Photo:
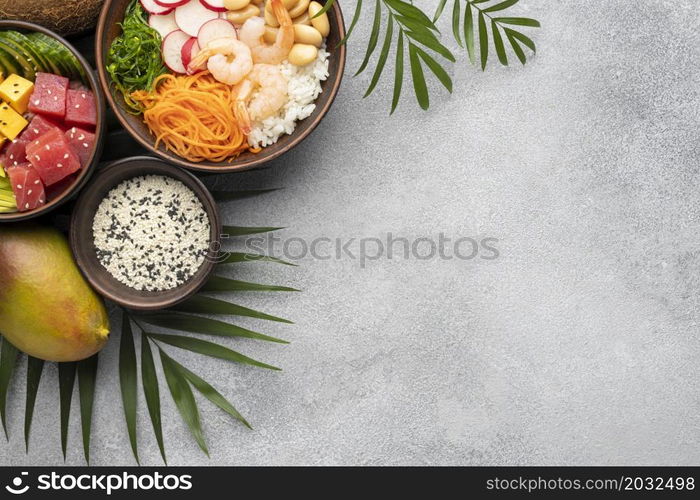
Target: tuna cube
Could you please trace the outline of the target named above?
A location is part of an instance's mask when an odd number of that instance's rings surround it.
[[[40,179],[38,172],[30,165],[25,163],[17,166],[8,167],[7,172],[16,200],[17,207],[20,212],[32,210],[46,203],[46,197],[44,187]]]
[[[80,169],[80,160],[72,150],[64,134],[58,129],[54,129],[44,134],[37,139],[28,144],[26,151],[28,160],[36,169],[43,182],[46,186],[50,186]]]
[[[85,168],[87,165],[92,155],[95,142],[95,135],[92,133],[80,128],[73,127],[65,133],[65,135],[73,151],[78,157],[80,161],[81,167]]]
[[[85,127],[95,127],[97,118],[95,100],[94,95],[89,90],[83,89],[67,90],[66,112],[65,119],[66,125],[75,125]]]
[[[67,91],[69,84],[68,78],[56,75],[41,72],[36,74],[34,89],[29,102],[29,111],[60,119],[65,118],[66,107]]]

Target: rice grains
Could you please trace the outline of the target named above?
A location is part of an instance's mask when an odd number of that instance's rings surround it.
[[[98,208],[93,223],[93,234],[98,260],[107,271],[121,283],[140,291],[163,291],[172,289],[184,283],[194,275],[204,262],[210,243],[210,221],[202,203],[193,191],[179,181],[165,176],[149,175],[126,180],[110,191]]]

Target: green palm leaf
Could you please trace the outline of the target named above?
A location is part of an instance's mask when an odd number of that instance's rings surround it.
[[[517,40],[530,49],[534,53],[536,53],[536,48],[535,44],[532,39],[525,35],[521,33],[510,28],[504,28],[504,31],[512,44],[513,39]]]
[[[148,337],[154,340],[168,344],[182,349],[212,357],[222,359],[233,362],[279,371],[279,368],[260,362],[218,344],[194,338],[183,336],[150,333],[144,332]]]
[[[26,451],[28,452],[31,427],[37,394],[45,362],[40,359],[28,355],[26,394],[24,430],[25,446]]]
[[[90,461],[90,441],[92,418],[98,361],[98,355],[96,354],[91,357],[77,363],[79,394],[81,417],[81,425],[84,455],[88,465]]]
[[[290,292],[299,292],[300,290],[288,287],[272,285],[259,284],[230,279],[219,276],[212,276],[200,291],[206,292]]]
[[[123,406],[127,430],[132,451],[135,459],[139,464],[136,428],[137,404],[137,362],[130,320],[125,311],[122,316],[122,331],[120,343],[119,360],[119,368],[120,386]]]
[[[64,459],[66,458],[67,446],[68,430],[73,391],[76,373],[77,364],[74,362],[63,362],[58,364],[59,376],[60,419],[61,446]]]
[[[226,252],[226,258],[218,263],[221,265],[226,264],[252,262],[258,261],[259,262],[268,262],[277,263],[285,265],[297,267],[297,264],[291,263],[278,258],[259,254],[239,252]]]
[[[161,314],[155,313],[139,315],[139,319],[152,325],[164,328],[199,334],[219,336],[248,338],[286,344],[286,341],[265,335],[234,325],[220,321],[203,317],[174,313]]]
[[[245,418],[237,411],[235,407],[212,386],[200,377],[172,359],[171,357],[170,360],[173,364],[188,381],[194,387],[205,397],[211,402],[238,420],[251,430],[252,428]]]
[[[361,74],[366,68],[377,45],[378,40],[381,27],[381,19],[382,9],[380,0],[376,0],[374,18],[371,32],[365,56],[358,70],[355,74],[355,76]]]
[[[399,103],[403,85],[404,69],[404,36],[401,30],[398,37],[396,52],[395,75],[393,93],[391,112],[393,114]]]
[[[459,46],[462,47],[463,45],[460,32],[461,16],[461,5],[460,0],[455,0],[453,6],[452,21],[452,25],[453,35]],[[470,9],[470,5],[466,5],[466,9]]]
[[[498,17],[493,19],[494,21],[501,24],[505,24],[521,26],[532,27],[540,28],[540,23],[534,19],[518,17]]]
[[[9,387],[14,371],[19,354],[19,350],[4,337],[2,339],[2,345],[0,349],[0,416],[5,434],[6,438],[8,438],[6,422],[6,404]]]
[[[393,33],[394,23],[393,16],[390,14],[384,41],[376,67],[369,86],[363,97],[366,98],[373,92],[380,78],[383,71],[390,51],[393,38]]]
[[[359,20],[362,10],[363,0],[358,0],[355,10],[354,15],[348,30],[346,34],[338,45],[339,46],[346,44],[347,40],[351,35]]]
[[[489,49],[488,46],[488,34],[486,25],[485,16],[481,10],[478,17],[479,35],[480,54],[482,71],[485,70],[488,58]]]
[[[483,10],[484,13],[489,13],[504,10],[513,6],[518,3],[519,0],[506,0],[504,1],[493,5]]]
[[[415,47],[415,50],[431,71],[438,79],[447,90],[451,93],[453,89],[452,82],[451,78],[443,68],[428,54],[424,51],[417,47]]]
[[[433,18],[433,23],[436,23],[442,15],[443,12],[447,2],[447,0],[440,0],[436,9],[436,11]]]
[[[504,44],[498,26],[496,22],[492,21],[491,25],[491,29],[494,42],[494,46],[500,63],[505,66],[509,65],[508,64],[507,54],[506,53]]]
[[[215,314],[241,316],[290,324],[294,324],[291,321],[264,313],[225,301],[201,295],[196,295],[190,299],[171,308],[171,310],[183,312],[202,314]]]
[[[208,456],[209,452],[204,437],[201,426],[197,405],[190,387],[187,381],[174,365],[171,360],[164,351],[159,350],[162,368],[172,397],[182,417],[202,451]]]
[[[427,110],[429,106],[429,96],[423,70],[420,61],[415,45],[409,41],[409,58],[411,69],[415,95],[419,104],[422,109]]]
[[[277,231],[277,230],[286,229],[283,227],[254,227],[232,226],[223,226],[223,235],[230,237],[242,236]]]
[[[474,64],[476,59],[475,53],[474,38],[474,26],[473,13],[470,2],[465,6],[464,27],[464,37],[465,45],[467,49],[469,59],[471,64]]]
[[[141,337],[141,368],[142,384],[151,422],[163,461],[167,464],[162,431],[160,396],[157,375],[152,353],[148,339],[145,337]]]

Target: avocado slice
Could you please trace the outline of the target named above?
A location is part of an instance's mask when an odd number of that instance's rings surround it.
[[[52,70],[51,66],[41,53],[41,52],[37,50],[33,42],[22,33],[15,31],[7,31],[3,32],[0,32],[0,40],[5,40],[9,43],[13,44],[17,47],[22,49],[35,63],[36,71],[51,72]]]
[[[0,41],[0,49],[8,53],[12,57],[13,57],[22,70],[16,73],[29,80],[34,81],[36,70],[34,66],[23,53],[17,50],[3,41]]]

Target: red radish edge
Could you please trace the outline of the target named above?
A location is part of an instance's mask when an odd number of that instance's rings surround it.
[[[203,24],[199,31],[197,36],[200,47],[206,47],[208,43],[217,38],[232,37],[237,39],[237,33],[235,28],[228,20],[217,18],[219,19],[213,19]]]
[[[183,64],[182,55],[182,47],[192,38],[180,29],[171,33],[164,38],[162,45],[162,54],[163,60],[167,67],[175,73],[184,74],[186,73],[186,69]]]
[[[224,5],[224,0],[198,0],[208,9],[217,12],[227,12],[228,9]]]
[[[158,5],[172,9],[176,8],[183,5],[187,4],[190,0],[152,0]]]
[[[156,3],[155,0],[139,0],[142,6],[149,14],[158,15],[164,15],[169,13],[173,11],[173,7],[165,7]]]
[[[198,1],[194,1],[177,8],[175,11],[176,21],[180,29],[191,36],[196,37],[202,25],[210,20],[218,18],[220,14],[208,9]]]
[[[182,65],[187,69],[193,57],[193,47],[196,42],[197,44],[197,39],[194,37],[192,37],[182,46],[181,51]]]

